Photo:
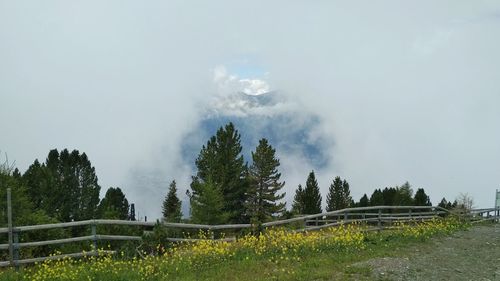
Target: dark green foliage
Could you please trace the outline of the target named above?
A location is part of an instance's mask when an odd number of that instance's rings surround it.
[[[16,180],[20,180],[22,176],[18,168],[15,168],[12,173],[12,175]]]
[[[451,201],[447,201],[444,197],[438,205],[440,207],[450,210],[456,207],[457,206],[457,202],[456,200],[452,203]]]
[[[194,180],[193,181],[191,186],[192,190],[196,190],[196,193],[188,193],[191,205],[191,219],[194,223],[215,224],[223,224],[227,222],[230,214],[224,210],[224,197],[221,188],[209,178],[206,182],[201,182]]]
[[[245,219],[245,206],[247,187],[248,182],[245,179],[246,168],[244,164],[244,160],[241,153],[242,149],[240,141],[240,135],[231,122],[224,127],[220,127],[215,136],[212,136],[205,146],[203,146],[198,157],[195,162],[198,170],[191,186],[192,191],[192,195],[199,197],[200,192],[197,187],[202,186],[206,187],[205,184],[209,178],[213,183],[207,186],[213,186],[219,188],[223,198],[223,211],[228,214],[227,222],[243,222]]]
[[[379,206],[383,205],[390,206],[431,206],[430,200],[423,189],[418,189],[414,197],[413,195],[413,191],[410,184],[407,182],[401,186],[391,187],[386,187],[382,192],[380,189],[376,189],[371,196],[369,203],[372,206]],[[443,202],[443,204],[448,204],[448,202]]]
[[[256,149],[252,154],[252,158],[253,162],[249,169],[249,174],[250,184],[247,195],[247,213],[253,223],[259,224],[270,220],[282,214],[285,210],[285,203],[278,201],[284,198],[285,193],[280,194],[278,193],[283,187],[285,183],[280,181],[281,174],[277,170],[280,164],[279,160],[275,156],[275,149],[268,143],[267,139],[261,139]]]
[[[429,196],[426,194],[423,188],[419,188],[415,194],[414,201],[415,206],[432,206]]]
[[[70,153],[66,148],[60,153],[55,149],[50,151],[45,163],[41,165],[37,160],[30,166],[23,176],[23,180],[27,187],[27,193],[36,208],[40,208],[44,210],[51,216],[57,218],[62,221],[83,220],[94,218],[97,216],[97,207],[99,203],[99,194],[100,188],[95,171],[85,153],[80,154],[78,150],[74,150]]]
[[[101,201],[98,208],[99,210],[99,217],[109,219],[119,219],[124,220],[128,219],[129,213],[129,203],[121,189],[118,187],[116,188],[110,187],[107,191],[104,198]]]
[[[368,207],[370,204],[369,200],[367,196],[367,194],[364,194],[360,199],[358,206],[361,207]]]
[[[12,209],[13,219],[13,225],[23,225],[30,221],[30,216],[33,211],[33,206],[26,194],[26,189],[19,180],[12,176],[11,172],[0,171],[0,210],[1,214],[0,219],[1,224],[3,227],[7,226],[7,205],[6,200],[7,188],[11,188]]]
[[[26,186],[26,190],[27,194],[33,203],[35,208],[42,208],[42,202],[47,200],[41,197],[47,193],[42,191],[41,183],[44,177],[43,172],[44,168],[39,162],[37,158],[28,168],[22,177],[23,181]]]
[[[382,191],[379,189],[375,189],[370,198],[369,203],[370,201],[370,206],[380,206],[384,205],[384,197]]]
[[[19,174],[15,174],[1,165],[0,166],[0,224],[3,228],[7,226],[7,204],[6,199],[7,188],[11,189],[12,208],[13,226],[45,224],[52,223],[57,223],[58,221],[50,217],[42,210],[36,210],[33,206],[33,204],[27,195],[27,189],[24,185],[23,181]],[[35,241],[41,241],[51,239],[65,238],[65,229],[52,229],[50,230],[24,232],[20,237],[20,242]],[[45,256],[49,254],[53,251],[62,248],[59,246],[44,246],[33,248],[23,248],[20,254],[22,258],[32,257],[36,255],[41,256]],[[2,260],[7,260],[6,256],[7,252],[3,252],[0,256]],[[5,235],[0,240],[3,243],[7,243],[7,236]]]
[[[177,189],[175,179],[170,184],[168,193],[163,202],[162,208],[162,212],[164,220],[170,222],[180,222],[182,217],[181,208],[181,202],[177,196]]]
[[[54,207],[57,203],[57,199],[53,194],[56,184],[56,180],[53,176],[49,169],[44,164],[40,164],[38,160],[35,160],[33,164],[29,166],[29,167],[22,177],[23,182],[26,187],[27,194],[36,209],[42,209],[51,215],[55,215],[55,211]]]
[[[322,200],[319,187],[315,177],[314,171],[311,171],[307,179],[306,184],[304,191],[304,207],[303,214],[316,214],[322,212],[321,204]]]
[[[292,206],[292,213],[297,214],[304,214],[305,203],[304,188],[303,190],[302,185],[299,184],[295,194],[294,196],[294,200]]]
[[[377,204],[371,203],[373,207],[374,206],[379,205],[392,206],[409,206],[413,205],[413,191],[411,188],[410,184],[407,182],[400,187],[399,186],[393,187],[387,187],[382,191],[382,195],[383,201],[381,205],[378,201]],[[375,200],[379,200],[378,198]]]
[[[448,201],[443,197],[439,204],[438,205],[439,207],[447,209]]]
[[[394,188],[396,189],[396,193],[395,195],[393,204],[395,205],[402,206],[409,206],[414,205],[413,198],[413,191],[409,182],[405,182],[402,186]]]
[[[387,186],[382,192],[383,200],[383,205],[388,206],[392,206],[394,205],[397,193],[397,189],[393,187],[388,188]]]
[[[346,180],[342,181],[340,177],[336,177],[330,186],[328,195],[327,196],[327,211],[331,211],[338,210],[350,207],[352,204],[352,197],[350,196],[350,192],[349,185]]]

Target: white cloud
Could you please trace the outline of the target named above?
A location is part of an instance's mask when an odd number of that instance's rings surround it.
[[[377,188],[409,181],[429,192],[434,203],[444,195],[450,200],[460,192],[470,192],[479,206],[490,206],[498,182],[500,139],[497,121],[500,117],[500,52],[498,13],[500,4],[494,1],[477,1],[458,4],[454,1],[376,2],[356,3],[332,1],[256,1],[250,6],[234,1],[213,1],[193,4],[177,0],[165,2],[152,1],[145,4],[132,1],[108,1],[104,4],[92,1],[70,2],[47,1],[28,8],[20,1],[0,3],[0,125],[1,131],[0,148],[24,170],[36,158],[43,160],[51,148],[76,148],[87,153],[95,166],[103,187],[119,185],[146,213],[159,214],[161,200],[171,179],[176,178],[181,189],[188,187],[190,170],[181,163],[179,148],[184,136],[197,122],[217,96],[229,96],[236,91],[254,94],[276,89],[287,95],[287,102],[271,108],[254,108],[249,111],[264,114],[289,106],[319,115],[324,122],[317,134],[329,137],[334,145],[326,152],[334,164],[324,169],[318,177],[330,178],[341,174],[350,181],[355,197]],[[206,73],[215,65],[227,62],[247,53],[273,75],[262,77],[239,77],[222,68]],[[235,102],[218,108],[231,108],[243,114],[248,104]],[[308,175],[290,175],[283,169],[288,184],[296,186],[295,178],[304,178]],[[140,172],[147,179],[138,184],[133,179],[137,170],[155,173]]]
[[[238,75],[228,73],[226,67],[222,65],[217,65],[213,70],[213,80],[216,85],[217,89],[219,95],[231,95],[237,92],[241,92],[250,95],[259,95],[267,93],[271,91],[268,82],[262,79],[255,79],[243,78],[236,76]]]
[[[270,92],[270,88],[267,82],[263,80],[257,79],[240,79],[239,81],[241,84],[242,88],[242,92],[248,95],[259,95],[264,94]]]
[[[271,115],[290,109],[290,103],[285,104],[282,100],[277,100],[269,104],[262,105],[261,103],[253,99],[252,96],[259,96],[270,92],[270,87],[267,81],[260,79],[255,79],[241,78],[234,74],[229,73],[224,65],[218,65],[213,70],[213,78],[215,89],[215,94],[211,97],[211,101],[208,106],[207,110],[215,112],[215,114],[220,114],[232,116],[245,116],[254,114],[259,115]]]

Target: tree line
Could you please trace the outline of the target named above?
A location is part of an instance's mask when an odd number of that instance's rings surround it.
[[[0,176],[1,198],[5,198],[6,188],[12,188],[12,205],[14,209],[14,221],[17,225],[22,224],[33,224],[49,222],[64,222],[84,220],[99,218],[122,219],[128,219],[135,220],[135,216],[129,212],[130,205],[122,190],[118,187],[110,187],[106,192],[104,198],[100,199],[99,195],[101,188],[93,166],[85,153],[81,153],[77,150],[70,151],[66,149],[60,151],[53,149],[48,154],[46,159],[42,164],[37,158],[22,175],[19,170],[5,163],[0,167]],[[0,205],[3,211],[6,204],[5,200],[0,200]],[[6,224],[6,216],[2,216],[2,224]]]
[[[322,205],[323,199],[314,171],[309,173],[304,186],[300,185],[296,188],[291,210],[286,209],[283,188],[285,184],[279,171],[280,162],[276,155],[276,151],[266,138],[260,139],[258,145],[251,153],[251,163],[246,162],[242,153],[241,136],[233,123],[220,127],[201,149],[195,161],[196,170],[187,192],[190,205],[189,221],[195,223],[214,224],[237,223],[249,223],[258,224],[268,221],[300,214],[315,214],[323,211]],[[3,166],[0,172],[0,187],[3,195],[7,187],[12,187],[16,224],[30,224],[73,221],[100,218],[135,220],[135,213],[130,211],[130,205],[125,195],[119,187],[109,187],[103,199],[98,198],[101,188],[93,166],[85,153],[77,151],[52,149],[44,162],[34,161],[22,175],[17,168]],[[346,179],[335,177],[330,184],[326,198],[326,212],[345,208],[384,205],[432,205],[429,197],[421,187],[413,194],[412,186],[407,182],[400,186],[375,189],[370,197],[365,193],[356,203],[352,198],[349,184]],[[182,222],[183,216],[176,181],[172,180],[162,205],[162,213],[164,220],[172,222]],[[439,205],[446,208],[452,208],[457,206],[456,200],[453,204],[443,199]],[[5,210],[5,201],[0,199],[1,210]],[[6,224],[5,214],[2,223]]]
[[[276,156],[276,151],[269,143],[267,139],[262,138],[255,150],[251,152],[251,163],[246,163],[242,153],[241,136],[232,123],[228,124],[218,129],[215,135],[210,138],[202,148],[195,162],[197,170],[191,181],[190,188],[187,192],[190,202],[190,221],[196,223],[216,224],[235,223],[249,223],[258,224],[278,218],[285,218],[300,214],[314,214],[322,212],[322,196],[314,171],[310,172],[306,180],[305,186],[299,185],[295,192],[291,210],[287,210],[285,204],[282,200],[286,194],[282,190],[286,182],[280,180],[281,175],[278,170],[280,163]],[[419,206],[431,206],[431,201],[423,188],[418,188],[414,195],[411,185],[407,182],[400,186],[375,189],[369,198],[365,193],[356,203],[352,198],[349,184],[346,180],[336,176],[330,184],[326,198],[326,212],[345,208],[384,205]],[[166,221],[181,222],[181,203],[177,195],[176,184],[174,180],[163,203],[163,216]]]

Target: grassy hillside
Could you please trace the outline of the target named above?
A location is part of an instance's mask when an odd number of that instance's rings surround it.
[[[68,259],[47,262],[26,268],[18,273],[8,270],[1,273],[0,280],[153,280],[322,280],[329,280],[335,277],[337,273],[362,275],[368,273],[367,268],[347,267],[348,264],[378,256],[391,255],[410,244],[419,243],[433,236],[448,234],[466,226],[453,219],[435,220],[415,225],[398,224],[395,229],[382,232],[365,232],[362,225],[348,225],[316,232],[304,233],[294,233],[281,229],[273,229],[259,236],[248,235],[232,243],[207,240],[188,244],[182,244],[166,249],[159,245],[157,249],[158,255],[148,255],[144,258],[125,259],[118,255],[113,257],[104,255],[98,258],[92,257],[80,260]]]

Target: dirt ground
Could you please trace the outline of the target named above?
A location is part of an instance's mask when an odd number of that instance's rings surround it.
[[[469,231],[461,231],[447,237],[435,238],[409,249],[405,249],[399,257],[387,257],[374,259],[352,265],[353,268],[366,269],[364,274],[351,274],[340,279],[357,280],[420,280],[424,281],[433,280],[500,280],[500,224],[473,226]]]

